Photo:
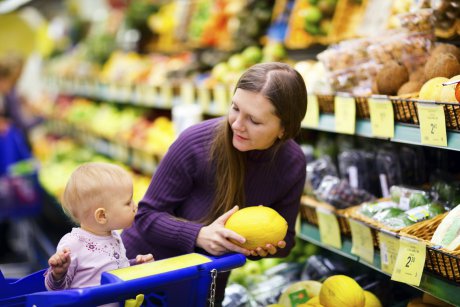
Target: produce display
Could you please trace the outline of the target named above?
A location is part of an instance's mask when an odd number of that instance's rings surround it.
[[[40,174],[41,183],[57,198],[62,193],[63,183],[77,163],[114,158],[111,162],[129,162],[135,179],[134,199],[139,200],[147,188],[150,178],[140,175],[139,159],[156,160],[149,166],[151,174],[176,137],[171,108],[184,102],[201,104],[205,117],[216,116],[226,108],[234,85],[245,70],[256,63],[278,61],[289,63],[303,76],[309,95],[317,95],[321,113],[334,113],[333,98],[339,92],[347,92],[358,98],[366,98],[372,94],[388,95],[392,99],[415,99],[455,104],[460,102],[460,48],[448,39],[460,35],[458,1],[397,1],[377,5],[383,10],[375,14],[376,1],[344,0],[237,1],[221,0],[197,0],[132,4],[126,14],[111,14],[108,24],[119,18],[118,24],[128,28],[115,31],[93,29],[64,54],[61,50],[45,61],[46,78],[49,82],[52,102],[42,114],[55,124],[47,125],[53,136],[34,140],[34,151],[43,164]],[[460,185],[457,177],[434,176],[440,165],[428,165],[423,146],[387,146],[388,140],[374,142],[352,138],[328,137],[309,147],[304,193],[343,212],[355,209],[361,218],[381,228],[398,231],[408,226],[446,214],[431,242],[451,251],[459,250],[458,204],[460,199]],[[290,255],[285,259],[267,258],[249,262],[243,267],[232,271],[223,307],[283,306],[386,306],[393,293],[382,294],[379,290],[362,281],[357,274],[329,259],[314,245],[299,240]],[[273,210],[262,205],[239,210],[224,225],[248,239],[243,246],[250,249],[269,243],[275,244],[286,236],[287,222]],[[435,304],[425,296],[408,304]],[[183,84],[191,86],[189,95],[182,94]],[[218,96],[218,88],[225,88],[225,100]],[[454,108],[445,114],[460,116],[460,111]],[[80,145],[68,141],[63,134],[79,140]],[[222,110],[213,112],[217,101],[222,104]],[[324,96],[332,97],[326,107]],[[317,141],[316,134],[305,139]],[[370,19],[374,22],[369,27],[364,23]],[[418,115],[404,113],[407,118]],[[414,297],[407,295],[400,302]]]

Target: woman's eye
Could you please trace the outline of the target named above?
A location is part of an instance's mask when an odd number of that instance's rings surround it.
[[[251,118],[250,117],[250,121],[254,124],[257,125],[261,124],[260,123]]]

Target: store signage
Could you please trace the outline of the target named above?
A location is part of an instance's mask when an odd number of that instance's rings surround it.
[[[210,103],[211,101],[211,95],[210,91],[207,87],[203,86],[199,86],[201,87],[198,87],[198,99],[200,106],[201,104],[202,109],[204,112],[208,112]]]
[[[423,242],[405,237],[400,237],[400,246],[396,261],[392,275],[391,280],[402,282],[414,286],[419,286],[420,284],[423,273],[426,255],[426,246]]]
[[[369,263],[372,264],[374,259],[374,248],[372,236],[370,228],[362,223],[353,219],[349,219],[350,229],[351,227],[352,242],[352,246],[351,253],[355,254]]]
[[[302,122],[302,127],[308,127],[317,128],[319,124],[319,109],[318,100],[316,95],[308,95],[307,109],[306,114]]]
[[[228,88],[223,85],[216,85],[213,90],[214,102],[215,106],[214,111],[215,109],[216,114],[224,114],[227,112],[228,106],[228,100],[227,89]]]
[[[442,105],[438,105],[422,103],[417,103],[418,116],[420,123],[421,143],[425,145],[442,146],[447,146],[447,142],[446,125],[445,119],[444,110]]]
[[[381,264],[381,270],[386,273],[391,275],[394,269],[395,264],[399,249],[399,239],[393,236],[380,232],[378,234],[380,250]]]
[[[318,223],[320,235],[320,239],[323,244],[329,245],[338,249],[341,249],[342,245],[339,224],[337,218],[331,211],[321,208],[317,208],[316,211],[318,219]]]
[[[393,107],[391,103],[388,99],[379,99],[369,98],[368,101],[370,112],[370,116],[372,135],[375,137],[390,138],[394,138],[394,118]]]
[[[195,92],[193,83],[189,82],[183,82],[181,85],[180,89],[181,97],[181,102],[184,104],[193,104],[195,101]]]
[[[341,96],[335,96],[334,102],[335,114],[335,131],[339,133],[348,134],[355,134],[356,118],[356,108],[355,101],[353,97]]]

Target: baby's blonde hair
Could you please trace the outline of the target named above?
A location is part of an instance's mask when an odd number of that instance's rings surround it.
[[[104,205],[111,201],[113,195],[108,191],[107,187],[132,185],[132,179],[129,173],[119,166],[113,164],[100,162],[89,162],[81,165],[74,171],[66,185],[63,195],[62,206],[67,215],[76,223],[80,224],[81,219],[94,211],[96,205],[99,206]]]

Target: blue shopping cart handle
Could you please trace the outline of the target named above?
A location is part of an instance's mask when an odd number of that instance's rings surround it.
[[[193,266],[186,267],[176,270],[128,280],[114,279],[109,279],[109,283],[98,286],[78,289],[55,291],[48,291],[44,290],[44,270],[37,272],[10,284],[6,282],[2,275],[0,275],[0,306],[65,306],[95,306],[115,302],[121,302],[127,299],[135,298],[139,293],[151,293],[159,288],[163,291],[169,287],[176,287],[182,283],[203,283],[210,281],[209,272],[215,268],[218,272],[224,272],[242,266],[246,261],[246,257],[241,254],[230,254],[219,257],[207,257],[212,261]],[[203,284],[198,290],[201,294],[204,290],[209,289],[209,285]],[[148,265],[148,263],[137,265],[139,266]],[[103,274],[111,275],[108,271]],[[174,293],[178,293],[175,289]]]

